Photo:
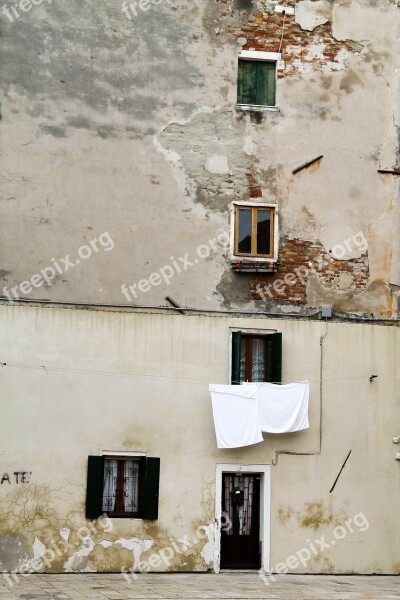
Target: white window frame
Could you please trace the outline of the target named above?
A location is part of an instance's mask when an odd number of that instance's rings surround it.
[[[238,262],[254,264],[255,263],[269,263],[278,261],[279,251],[279,217],[277,204],[261,202],[239,201],[235,201],[231,204],[230,211],[230,260],[233,262]],[[269,208],[274,210],[274,230],[273,235],[274,253],[272,257],[263,257],[236,255],[235,252],[235,229],[236,225],[235,220],[235,214],[237,206],[248,208]]]
[[[276,67],[275,70],[275,106],[243,104],[236,103],[236,107],[241,110],[264,111],[279,111],[278,102],[278,84],[277,86],[278,78],[278,64],[281,60],[281,53],[268,52],[248,50],[241,50],[238,55],[238,59],[269,62],[274,62]]]

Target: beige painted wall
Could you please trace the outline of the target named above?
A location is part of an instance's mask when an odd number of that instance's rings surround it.
[[[32,472],[29,483],[4,482],[0,486],[0,557],[2,569],[15,569],[44,546],[61,541],[60,531],[68,527],[73,547],[54,560],[50,570],[84,570],[115,571],[133,566],[133,548],[140,553],[140,540],[152,540],[152,549],[140,555],[143,560],[171,543],[171,538],[194,537],[197,526],[214,522],[216,464],[271,464],[276,449],[303,452],[319,451],[319,393],[320,339],[326,324],[318,321],[257,319],[14,307],[0,306],[0,363],[8,363],[0,369],[0,473]],[[399,573],[400,566],[397,554],[400,538],[399,492],[400,477],[391,436],[400,435],[398,371],[400,345],[399,328],[373,325],[328,323],[328,333],[324,341],[322,454],[318,456],[280,456],[277,466],[272,466],[271,521],[271,567],[323,535],[331,540],[333,529],[362,512],[370,525],[366,532],[358,530],[295,571],[318,572]],[[229,382],[229,331],[232,327],[270,329],[283,332],[283,381],[311,380],[310,430],[296,434],[266,437],[265,443],[244,449],[217,450],[207,384]],[[158,521],[114,520],[112,532],[104,533],[99,527],[85,547],[78,537],[79,527],[85,526],[84,511],[87,456],[107,450],[143,451],[161,458],[160,509]],[[213,548],[204,541],[195,545],[191,556],[174,555],[171,570],[204,570],[212,567]],[[349,450],[353,453],[332,495],[328,493]],[[370,384],[370,374],[380,376]]]

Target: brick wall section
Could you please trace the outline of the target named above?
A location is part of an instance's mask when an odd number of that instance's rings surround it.
[[[262,199],[263,193],[261,186],[260,186],[255,168],[253,167],[250,171],[246,172],[246,176],[248,180],[249,195],[250,199]]]
[[[346,291],[352,290],[356,292],[365,291],[369,278],[368,256],[364,254],[361,258],[345,261],[335,260],[328,254],[320,243],[305,241],[297,239],[284,240],[280,250],[280,267],[279,272],[273,275],[255,275],[250,278],[250,295],[253,300],[269,300],[287,302],[291,304],[302,305],[306,304],[306,288],[308,277],[316,274],[321,284],[328,290],[336,291],[340,289],[340,277],[345,274],[351,276],[352,284],[346,286]],[[258,285],[263,290],[264,298],[260,295]]]
[[[270,52],[278,52],[281,46],[282,63],[278,65],[278,77],[296,76],[310,72],[319,71],[331,72],[346,69],[346,60],[355,52],[359,52],[362,48],[359,44],[349,41],[337,41],[332,34],[332,26],[329,22],[319,26],[312,31],[304,31],[295,21],[295,15],[285,15],[266,10],[265,12],[256,12],[252,14],[248,23],[240,28],[227,26],[224,30],[238,38],[247,38],[247,43],[243,46],[243,50],[252,50]],[[220,16],[220,22],[224,23],[224,18],[230,14],[222,9]],[[217,0],[218,3],[232,6],[232,0]],[[294,0],[289,0],[288,5],[292,7],[296,4]],[[274,4],[266,2],[267,7],[274,8]],[[282,31],[284,32],[281,45]]]

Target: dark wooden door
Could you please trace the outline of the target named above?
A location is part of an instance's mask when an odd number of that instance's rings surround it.
[[[260,546],[260,474],[242,474],[224,473],[222,484],[222,510],[230,520],[231,526],[224,528],[221,532],[221,568],[230,569],[259,569],[261,565]]]

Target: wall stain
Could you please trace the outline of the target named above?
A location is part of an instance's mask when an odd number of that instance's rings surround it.
[[[310,528],[317,531],[323,527],[331,525],[332,527],[343,524],[347,517],[346,511],[342,511],[338,513],[333,512],[332,506],[330,504],[323,501],[311,501],[305,503],[305,508],[302,512],[298,514],[298,519],[301,527],[306,528]]]
[[[294,513],[293,509],[290,507],[280,507],[277,514],[278,520],[282,525],[286,525],[289,520],[291,519]]]

